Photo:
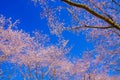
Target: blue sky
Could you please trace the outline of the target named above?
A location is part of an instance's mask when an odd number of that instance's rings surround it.
[[[20,24],[18,24],[18,29],[22,29],[26,32],[31,34],[32,32],[38,30],[36,31],[41,31],[46,34],[49,34],[52,42],[55,42],[56,37],[52,35],[51,36],[47,25],[47,21],[45,19],[41,19],[40,16],[40,11],[41,13],[40,6],[38,5],[35,6],[33,2],[30,0],[0,0],[0,14],[1,14],[8,18],[11,17],[13,21],[17,20],[18,19],[20,20]],[[67,45],[72,46],[73,46],[73,50],[72,48],[70,56],[71,55],[73,55],[79,57],[83,51],[84,52],[87,48],[89,48],[93,47],[91,46],[92,44],[90,43],[86,43],[85,38],[83,35],[79,36],[76,36],[78,35],[71,33],[73,32],[64,32],[63,36],[64,36],[66,40],[69,40],[69,44]]]
[[[47,25],[46,26],[46,21],[40,19],[40,9],[38,5],[36,6],[34,6],[34,3],[30,0],[0,0],[0,14],[2,14],[7,17],[9,18],[10,16],[14,22],[17,18],[18,19],[20,20],[20,24],[18,25],[19,27],[27,32],[30,32],[36,30],[34,29],[39,30],[44,30],[45,33],[48,32]]]

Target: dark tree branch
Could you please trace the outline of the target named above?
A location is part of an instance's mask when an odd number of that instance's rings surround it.
[[[86,26],[81,26],[68,28],[64,28],[64,30],[74,30],[82,28],[94,28],[101,29],[105,29],[114,28],[111,26],[103,26],[105,27],[101,26],[96,26],[98,27],[93,26],[89,26],[85,25]]]
[[[114,27],[120,31],[120,25],[110,19],[99,14],[93,10],[91,9],[87,6],[83,4],[79,4],[74,2],[72,2],[68,0],[61,0],[64,2],[72,6],[85,9],[87,11],[91,14],[103,20],[109,24]]]

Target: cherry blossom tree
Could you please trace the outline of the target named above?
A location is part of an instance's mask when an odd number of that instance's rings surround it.
[[[82,35],[86,36],[86,40],[89,42],[91,42],[95,45],[93,45],[94,49],[90,51],[85,51],[83,55],[83,60],[89,62],[90,67],[87,67],[91,69],[91,72],[88,68],[87,70],[91,73],[88,74],[96,74],[96,73],[100,74],[108,73],[109,70],[118,71],[119,69],[119,63],[120,57],[119,59],[120,53],[119,55],[120,51],[120,20],[119,22],[120,17],[120,13],[119,11],[120,5],[118,0],[45,0],[47,1],[41,0],[31,0],[33,1],[40,4],[41,8],[43,11],[40,12],[41,18],[43,18],[47,19],[48,23],[48,25],[52,34],[56,34],[58,36],[62,35],[62,32],[66,30],[69,31],[75,31],[79,33],[82,33]],[[81,71],[80,69],[79,67],[79,71]],[[98,68],[101,67],[101,69]],[[76,65],[77,67],[77,62]],[[80,65],[83,63],[79,64]]]
[[[10,59],[14,58],[12,57],[14,56],[24,52],[25,49],[29,47],[34,47],[31,45],[34,41],[34,38],[32,37],[30,37],[30,35],[26,33],[21,30],[19,30],[21,31],[12,29],[17,26],[15,25],[19,22],[18,21],[17,19],[14,23],[11,21],[11,18],[7,19],[2,15],[0,17],[0,55],[1,53],[0,57],[0,61],[1,63],[4,62],[10,62]]]
[[[120,47],[120,24],[119,26],[120,21],[119,20],[120,16],[119,11],[120,5],[118,0],[73,0],[38,0],[31,0],[33,1],[40,4],[42,10],[41,13],[41,18],[43,18],[47,19],[48,23],[48,25],[52,34],[56,34],[60,39],[58,39],[58,43],[56,44],[50,44],[50,41],[48,35],[42,34],[38,32],[34,32],[34,35],[32,36],[22,30],[18,30],[18,29],[14,27],[18,26],[16,25],[19,21],[12,22],[11,18],[7,19],[3,16],[1,14],[0,19],[0,63],[4,62],[14,64],[19,73],[23,78],[25,80],[37,80],[41,79],[42,80],[46,79],[53,80],[108,80],[118,80],[120,79],[119,75],[111,76],[108,75],[109,71],[119,70],[119,66],[120,54],[119,55]],[[86,36],[86,40],[91,42],[94,44],[92,50],[87,50],[83,52],[82,58],[78,59],[74,59],[72,60],[65,56],[69,53],[71,48],[69,46],[67,49],[67,43],[68,41],[63,38],[62,33],[64,30],[82,32],[82,35]],[[15,78],[15,75],[10,77]],[[15,70],[12,71],[15,73]],[[8,78],[10,79],[9,75]]]
[[[52,77],[50,77],[51,79],[55,78],[54,68],[55,70],[58,66],[59,68],[64,70],[66,69],[64,65],[65,63],[67,67],[67,65],[68,63],[72,65],[65,57],[65,56],[69,51],[70,50],[69,48],[65,48],[67,43],[64,39],[56,45],[46,45],[49,40],[49,39],[46,35],[42,34],[41,34],[37,32],[33,33],[36,34],[32,37],[28,34],[24,32],[21,30],[15,30],[14,28],[16,25],[17,21],[13,23],[12,22],[10,18],[8,19],[1,15],[0,20],[1,21],[0,26],[0,50],[1,56],[0,54],[1,59],[1,63],[5,62],[15,64],[17,69],[18,69],[20,73],[23,77],[24,80],[29,79],[37,79],[35,80],[43,79],[47,76],[49,75]],[[44,68],[45,70],[45,71],[43,70]],[[60,69],[59,72],[60,74]],[[63,62],[64,60],[64,64]],[[9,78],[10,80],[10,77]]]

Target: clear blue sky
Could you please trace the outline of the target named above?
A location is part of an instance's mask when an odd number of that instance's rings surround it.
[[[16,19],[19,19],[20,21],[19,27],[24,30],[28,32],[30,32],[36,30],[42,30],[43,32],[43,29],[45,33],[48,32],[48,27],[47,29],[46,22],[44,20],[40,20],[40,16],[39,12],[40,14],[40,9],[38,5],[36,6],[34,6],[34,3],[30,0],[0,0],[0,14],[2,14],[7,17],[9,18],[10,16],[14,22]]]

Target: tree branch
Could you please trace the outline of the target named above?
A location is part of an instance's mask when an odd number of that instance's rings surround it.
[[[83,4],[79,4],[74,2],[72,2],[68,0],[61,0],[64,2],[72,6],[85,9],[86,11],[95,16],[103,20],[109,24],[114,27],[120,31],[120,25],[110,19],[99,14],[93,10],[91,9],[87,6]]]
[[[81,26],[68,28],[64,28],[64,30],[74,30],[82,28],[94,28],[101,29],[105,29],[114,28],[111,26],[103,26],[105,27],[101,26],[96,26],[98,27],[93,26],[89,26],[85,25],[86,26]]]

